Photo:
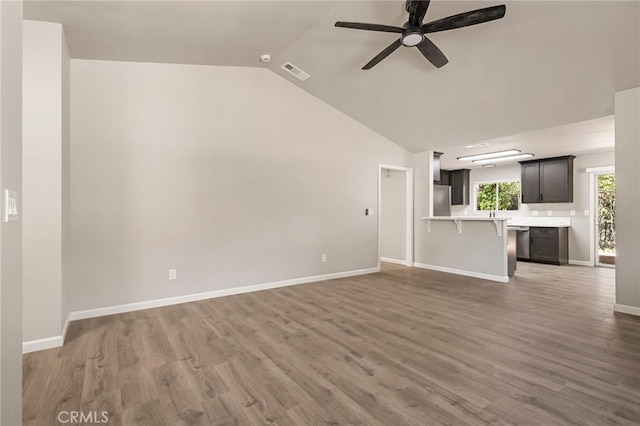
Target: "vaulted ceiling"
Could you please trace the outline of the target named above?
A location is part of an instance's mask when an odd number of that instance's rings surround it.
[[[62,22],[72,58],[266,67],[414,153],[429,149],[447,151],[473,142],[504,137],[612,115],[614,92],[640,86],[640,1],[432,1],[425,22],[477,8],[506,3],[507,11],[503,19],[480,25],[432,34],[431,38],[450,60],[445,66],[437,70],[413,48],[401,48],[371,70],[362,72],[361,67],[399,36],[395,34],[334,28],[335,20],[403,25],[407,18],[403,1],[117,1],[25,2],[25,19]],[[282,70],[280,66],[288,60],[312,76],[303,83]],[[259,63],[258,56],[269,52],[274,59],[268,64]]]

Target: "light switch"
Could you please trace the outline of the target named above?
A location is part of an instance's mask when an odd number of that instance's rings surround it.
[[[590,211],[588,210],[584,210],[584,216],[590,216]]]
[[[547,211],[547,216],[552,216],[552,211],[550,210]]]
[[[532,216],[538,216],[539,214],[540,213],[536,210],[534,210],[530,213],[532,213]]]
[[[4,214],[3,216],[4,222],[13,222],[18,221],[18,211],[17,207],[18,199],[17,201],[18,196],[16,191],[8,190],[4,190]]]

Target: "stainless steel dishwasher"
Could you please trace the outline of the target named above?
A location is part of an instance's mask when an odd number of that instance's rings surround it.
[[[511,228],[507,228],[507,249],[508,271],[508,277],[514,277],[516,268],[517,236],[517,231]]]
[[[530,231],[529,227],[523,226],[518,226],[509,228],[517,231],[517,260],[530,260]]]

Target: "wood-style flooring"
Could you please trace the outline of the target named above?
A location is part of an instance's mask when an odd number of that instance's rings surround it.
[[[289,287],[73,322],[63,347],[24,355],[23,416],[25,425],[55,425],[60,411],[108,412],[109,425],[390,425],[640,425],[640,317],[614,313],[614,269],[518,263],[517,276],[506,284],[387,264],[381,273]]]

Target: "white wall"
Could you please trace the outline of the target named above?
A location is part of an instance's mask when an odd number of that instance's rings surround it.
[[[384,258],[405,261],[406,255],[406,172],[395,170],[383,169],[381,177],[381,199],[380,224],[380,256]]]
[[[21,411],[22,375],[22,238],[21,232],[22,225],[21,221],[5,223],[0,220],[0,425],[22,425]],[[22,1],[0,1],[0,189],[12,189],[18,192],[18,211],[21,212],[21,170],[22,72]]]
[[[406,151],[266,69],[71,60],[71,252],[70,309],[74,311],[330,273],[377,267],[377,216],[364,216],[365,209],[377,207],[378,163],[403,164]],[[169,268],[176,268],[178,279],[170,282],[166,277]],[[327,253],[327,263],[321,263],[321,253]]]
[[[66,298],[63,292],[63,269],[62,224],[69,214],[63,215],[63,192],[68,193],[68,183],[63,184],[63,162],[68,162],[68,125],[63,127],[63,121],[68,119],[68,101],[63,103],[64,89],[68,89],[68,72],[65,80],[64,69],[68,69],[69,60],[61,24],[30,21],[24,21],[23,72],[23,222],[23,340],[30,341],[61,335],[66,315],[62,310]]]
[[[616,135],[616,229],[616,309],[640,315],[640,136],[640,87],[616,93],[615,97]]]
[[[553,217],[570,217],[571,210],[575,210],[576,216],[572,217],[572,226],[569,233],[569,256],[571,260],[586,262],[590,261],[590,229],[593,217],[585,215],[585,211],[590,209],[590,175],[586,172],[586,168],[601,166],[610,166],[615,164],[614,151],[600,153],[577,155],[574,161],[574,203],[566,203],[522,204],[520,211],[497,212],[498,217],[531,217],[536,210],[540,216],[546,216],[550,210]],[[470,173],[470,206],[452,206],[452,215],[488,215],[488,212],[475,212],[474,186],[478,182],[515,179],[520,180],[521,176],[521,168],[519,163],[491,168],[472,169]]]
[[[71,173],[70,164],[70,57],[64,33],[62,30],[62,71],[61,75],[62,81],[61,101],[62,105],[61,118],[62,122],[61,129],[62,133],[61,138],[61,170],[62,174],[61,179],[62,186],[61,193],[61,205],[62,213],[61,234],[62,252],[61,307],[61,324],[64,334],[64,327],[69,312],[69,306],[68,302],[69,294],[68,283],[70,279],[69,274],[70,234],[71,230],[70,225],[70,171]]]
[[[410,165],[414,170],[414,262],[429,264],[431,263],[428,253],[428,245],[432,243],[427,240],[427,234],[425,228],[425,222],[419,218],[432,215],[432,204],[430,201],[430,192],[433,186],[432,164],[433,156],[431,150],[412,154]]]

